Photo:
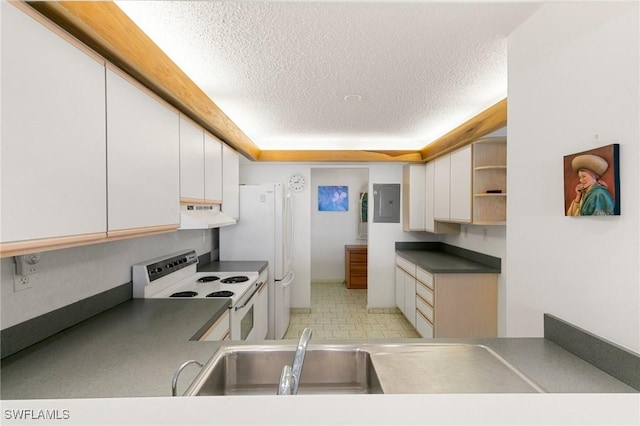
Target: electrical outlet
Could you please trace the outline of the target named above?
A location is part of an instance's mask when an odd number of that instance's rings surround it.
[[[16,275],[23,276],[34,274],[38,272],[38,263],[41,257],[40,253],[33,253],[31,254],[23,255],[15,257],[16,269]]]
[[[36,279],[36,275],[20,275],[14,274],[14,292],[16,292],[32,288],[33,284]]]

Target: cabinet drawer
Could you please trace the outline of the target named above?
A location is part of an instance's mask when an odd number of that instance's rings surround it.
[[[367,262],[367,254],[365,253],[357,253],[351,252],[349,255],[350,262],[353,263],[362,263],[366,264]]]
[[[350,266],[350,274],[352,277],[355,276],[366,276],[367,274],[367,265],[362,263],[353,264],[353,262]]]
[[[434,287],[434,282],[433,275],[419,267],[416,267],[416,276],[418,280],[425,284],[430,288],[433,289]]]
[[[414,277],[416,276],[416,266],[412,263],[399,256],[396,256],[396,264],[401,268],[407,272]]]
[[[433,324],[426,318],[424,316],[418,309],[416,312],[416,329],[420,335],[424,338],[434,338],[433,328]]]
[[[426,318],[430,321],[433,322],[433,308],[428,304],[420,297],[416,295],[416,311],[419,312]]]
[[[416,293],[432,306],[433,306],[434,300],[434,296],[433,291],[424,284],[422,282],[418,281],[416,287]]]

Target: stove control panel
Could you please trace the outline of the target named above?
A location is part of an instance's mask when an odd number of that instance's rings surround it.
[[[198,264],[198,258],[195,251],[191,251],[187,252],[181,253],[170,257],[159,259],[155,259],[153,262],[146,265],[147,274],[150,282],[168,275],[194,264]]]

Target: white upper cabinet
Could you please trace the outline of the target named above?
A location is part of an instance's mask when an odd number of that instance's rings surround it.
[[[239,154],[225,144],[223,144],[223,202],[221,210],[229,216],[235,219],[239,219]]]
[[[205,132],[204,141],[204,197],[206,203],[221,204],[223,199],[223,168],[222,149],[223,143],[213,136]]]
[[[472,177],[472,145],[467,146],[450,154],[450,220],[455,222],[466,223],[471,223]]]
[[[1,242],[11,242],[100,233],[106,233],[105,74],[104,64],[42,25],[8,2],[1,2],[1,42],[2,62],[1,85],[1,194]]]
[[[437,158],[433,161],[434,165],[434,178],[435,182],[434,195],[434,216],[436,220],[443,220],[448,221],[450,218],[450,154],[445,155]]]
[[[150,227],[178,226],[180,220],[179,215],[180,179],[179,116],[177,112],[148,92],[110,69],[107,69],[107,103],[108,201],[108,231],[129,230]]]
[[[434,160],[434,178],[435,182],[434,195],[434,215],[436,220],[464,223],[471,223],[471,198],[472,172],[471,157],[472,147],[469,145],[465,147],[445,155]]]
[[[205,172],[204,149],[204,132],[202,128],[180,114],[180,197],[183,202],[190,200],[196,200],[203,201],[205,193]]]
[[[404,231],[425,231],[425,182],[425,164],[405,164],[403,168],[402,190],[403,226]]]

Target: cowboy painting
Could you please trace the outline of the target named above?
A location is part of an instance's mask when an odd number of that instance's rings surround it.
[[[565,210],[567,216],[598,216],[619,215],[619,195],[618,144],[611,145],[565,157]]]

